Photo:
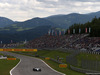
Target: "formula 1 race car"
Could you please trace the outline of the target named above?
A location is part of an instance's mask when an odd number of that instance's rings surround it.
[[[41,71],[41,69],[39,68],[33,68],[33,71]]]

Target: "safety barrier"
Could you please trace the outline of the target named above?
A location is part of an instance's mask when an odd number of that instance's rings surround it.
[[[7,58],[7,60],[16,60],[16,58]]]
[[[86,74],[91,73],[100,73],[99,71],[90,70],[79,68],[75,67],[71,65],[70,64],[70,68],[75,71],[85,73]],[[96,74],[96,75],[97,75],[98,74]]]
[[[5,49],[0,49],[0,51],[30,51],[37,52],[37,49],[9,49],[3,48]]]
[[[67,68],[67,64],[59,64],[59,67],[62,68]]]

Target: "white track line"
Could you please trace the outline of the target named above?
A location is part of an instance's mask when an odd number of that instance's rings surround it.
[[[59,72],[50,67],[48,64],[43,61],[44,60],[38,59],[40,60],[45,64],[51,69],[56,72],[63,75],[67,75],[66,74]],[[20,61],[15,67],[10,70],[10,75],[12,75],[12,71],[20,64],[22,60],[20,58]]]
[[[59,72],[50,67],[49,65],[42,60],[40,59],[43,63],[47,65],[48,67],[54,71],[63,75],[67,75],[66,74]]]
[[[12,75],[12,71],[21,63],[21,58],[19,62],[14,68],[13,67],[10,71],[10,75]]]

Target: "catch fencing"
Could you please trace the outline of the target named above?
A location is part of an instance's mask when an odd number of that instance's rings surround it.
[[[73,66],[70,66],[70,68],[77,71],[84,72],[85,74],[86,72],[93,72],[94,73],[100,72],[100,61],[98,61],[97,60],[95,61],[95,60],[85,60],[85,59],[81,59],[80,63],[79,60],[76,57],[79,53],[96,54],[96,55],[100,55],[100,53],[99,52],[91,52],[91,51],[79,51],[78,49],[77,51],[73,51],[73,53],[71,55],[68,56],[66,56],[66,62]],[[79,67],[81,67],[79,68]],[[82,68],[80,69],[80,68]]]

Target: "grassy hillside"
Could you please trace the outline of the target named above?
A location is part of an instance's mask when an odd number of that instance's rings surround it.
[[[25,39],[29,41],[30,40],[35,39],[33,38],[37,38],[43,35],[47,34],[47,33],[50,27],[51,29],[51,26],[50,26],[39,26],[33,29],[21,31],[19,30],[18,32],[14,33],[9,33],[13,31],[13,32],[15,31],[11,30],[6,32],[5,31],[1,33],[0,34],[0,38],[3,42],[4,43],[10,43],[12,39],[14,43],[15,42],[24,41]]]
[[[70,26],[76,23],[85,24],[83,23],[90,22],[96,15],[97,18],[100,17],[100,11],[98,12],[96,12],[87,14],[83,14],[73,13],[66,15],[56,15],[48,17],[46,19],[54,23],[63,28],[67,28],[66,29]]]

